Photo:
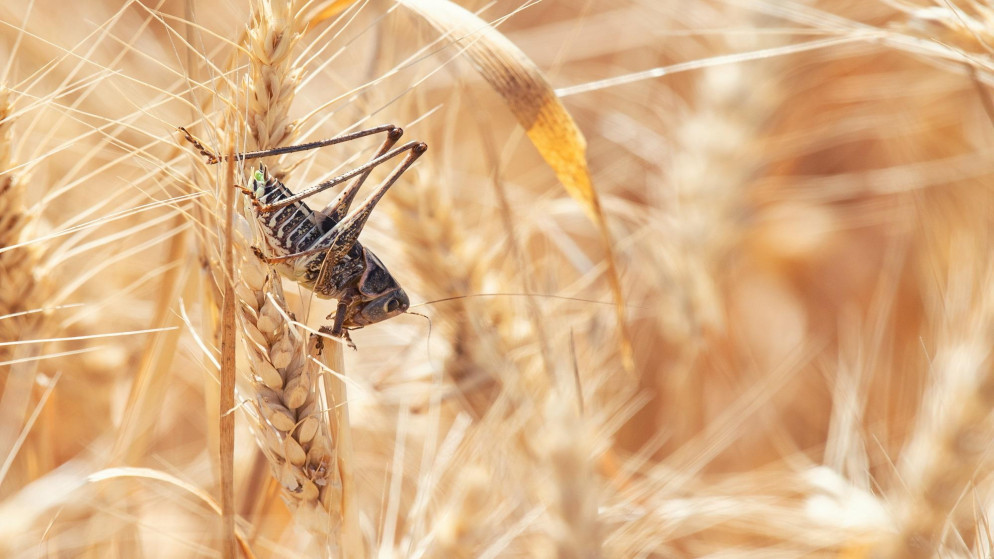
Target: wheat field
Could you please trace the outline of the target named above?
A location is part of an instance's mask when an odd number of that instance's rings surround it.
[[[245,0],[240,2],[39,0],[0,3],[0,557],[156,557],[983,558],[994,552],[990,527],[994,384],[994,192],[994,5],[981,0],[539,0]],[[260,222],[242,191],[259,161],[208,163],[178,126],[219,156],[314,141],[388,123],[429,149],[385,194],[359,237],[410,295],[411,312],[350,332],[357,350],[319,333],[337,309],[259,258]],[[297,192],[357,168],[376,156],[382,136],[263,159],[267,171]],[[358,201],[388,176],[392,161],[374,170]],[[315,210],[333,202],[339,187],[306,199]]]

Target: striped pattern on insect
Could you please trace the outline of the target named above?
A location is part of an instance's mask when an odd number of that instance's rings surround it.
[[[269,173],[265,165],[260,164],[249,179],[249,187],[237,187],[249,197],[265,241],[266,251],[255,249],[259,257],[276,268],[283,275],[310,289],[319,297],[336,299],[338,303],[332,327],[322,327],[322,332],[343,339],[353,348],[348,331],[380,322],[406,312],[410,304],[407,295],[376,255],[357,240],[373,209],[386,192],[428,148],[423,142],[412,142],[393,148],[404,132],[400,128],[389,124],[321,141],[260,151],[234,154],[232,158],[238,161],[309,150],[336,144],[379,133],[386,133],[386,138],[374,157],[364,165],[296,194]],[[360,188],[375,167],[405,152],[405,157],[362,203],[350,212],[352,203]],[[323,210],[315,211],[307,206],[303,199],[354,178],[352,182]],[[211,151],[184,128],[180,127],[186,139],[206,157],[208,165],[227,160]]]

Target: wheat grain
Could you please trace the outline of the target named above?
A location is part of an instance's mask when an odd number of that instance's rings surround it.
[[[316,354],[317,339],[310,340],[310,348],[296,326],[285,317],[288,311],[279,276],[273,271],[260,270],[257,259],[245,245],[241,248],[254,262],[241,261],[241,285],[250,292],[239,295],[240,323],[245,336],[244,342],[250,380],[250,393],[254,394],[257,428],[265,443],[263,449],[270,461],[275,474],[285,491],[284,496],[302,524],[322,536],[334,536],[340,524],[341,481],[332,439],[316,387],[320,368],[311,358]]]
[[[294,65],[295,51],[306,23],[292,1],[278,1],[260,0],[253,5],[253,16],[248,28],[246,45],[250,53],[249,72],[244,83],[246,120],[253,144],[245,150],[273,148],[292,144],[295,137],[296,128],[289,112],[301,77],[302,69]],[[271,165],[271,171],[278,176],[283,176],[278,167]]]

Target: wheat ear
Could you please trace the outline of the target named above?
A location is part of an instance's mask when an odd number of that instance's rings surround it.
[[[0,85],[0,279],[0,342],[28,341],[42,337],[48,314],[43,311],[50,287],[45,278],[39,275],[40,264],[44,259],[44,253],[34,244],[18,246],[29,239],[33,217],[25,206],[24,195],[28,182],[23,171],[13,171],[12,151],[13,143],[13,92]],[[6,455],[12,452],[21,426],[27,416],[32,392],[35,387],[36,358],[41,354],[41,343],[0,346],[0,427],[0,453]]]
[[[0,340],[28,339],[37,332],[45,314],[38,312],[44,305],[45,282],[37,276],[38,265],[43,256],[35,245],[16,246],[28,239],[29,227],[33,219],[24,202],[24,193],[27,180],[22,171],[12,171],[13,123],[13,111],[12,92],[0,86],[0,249],[7,249],[0,253],[0,268],[4,278],[3,287],[0,291],[0,317]],[[0,362],[10,361],[17,355],[25,358],[18,346],[6,346],[0,349]]]
[[[336,445],[330,430],[323,393],[320,389],[320,366],[313,357],[327,358],[341,349],[339,344],[311,336],[309,340],[291,320],[279,276],[255,256],[246,244],[237,249],[241,256],[241,280],[236,289],[240,312],[240,324],[244,334],[251,390],[257,413],[257,429],[274,472],[284,490],[284,498],[300,523],[324,541],[330,553],[340,535],[343,494]],[[245,94],[243,112],[251,140],[258,150],[293,143],[296,127],[289,113],[302,70],[294,65],[294,52],[306,24],[291,3],[261,0],[255,3],[247,35],[249,71],[243,90]],[[286,175],[274,162],[269,168],[275,175]]]
[[[917,422],[902,457],[901,476],[908,491],[895,500],[897,532],[880,546],[879,556],[895,558],[924,558],[947,554],[959,544],[958,538],[970,539],[976,529],[975,494],[989,465],[990,442],[994,423],[994,371],[991,360],[992,333],[994,329],[994,299],[991,295],[994,284],[994,267],[987,263],[975,267],[973,255],[981,253],[989,246],[990,238],[982,238],[971,242],[959,242],[951,256],[951,280],[944,290],[935,322],[939,325],[937,353],[932,360],[933,379],[924,396]]]

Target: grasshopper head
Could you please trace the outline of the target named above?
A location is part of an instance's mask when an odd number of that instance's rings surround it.
[[[378,258],[369,249],[364,249],[365,269],[358,283],[359,299],[355,304],[344,324],[346,328],[356,328],[380,322],[406,312],[410,304],[408,296]]]
[[[370,300],[360,302],[356,307],[356,311],[345,324],[346,327],[360,327],[383,321],[406,312],[409,306],[409,299],[403,289],[399,288]]]

